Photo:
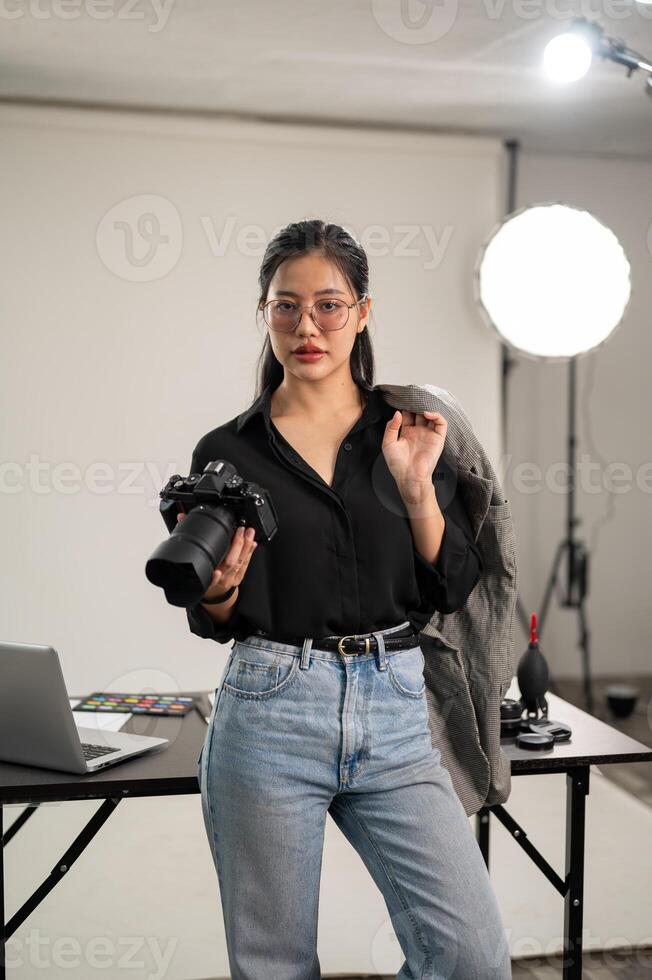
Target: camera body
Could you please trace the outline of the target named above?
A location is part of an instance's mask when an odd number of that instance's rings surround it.
[[[215,569],[229,549],[237,525],[254,527],[256,541],[265,544],[272,540],[278,529],[277,515],[267,491],[255,483],[245,481],[227,460],[215,460],[207,463],[202,473],[193,473],[186,477],[174,474],[159,494],[162,499],[159,510],[171,536],[159,545],[146,564],[146,576],[153,584],[163,587],[169,604],[186,607],[195,604],[208,589]],[[179,523],[176,516],[181,512],[187,513],[186,519]]]
[[[168,529],[172,534],[177,526],[177,515],[180,511],[187,513],[195,507],[203,504],[228,507],[234,519],[234,525],[253,526],[255,530],[255,540],[265,542],[272,541],[278,527],[277,518],[270,498],[265,490],[255,483],[243,481],[232,464],[224,460],[217,460],[207,463],[202,473],[182,477],[174,474],[158,495],[163,499],[159,509]]]

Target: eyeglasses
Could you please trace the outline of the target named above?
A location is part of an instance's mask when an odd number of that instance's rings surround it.
[[[342,329],[348,321],[351,309],[366,299],[366,294],[361,299],[350,304],[338,299],[327,299],[321,300],[309,307],[301,307],[287,300],[271,300],[261,308],[265,322],[271,329],[281,332],[291,332],[299,325],[303,310],[307,309],[313,321],[320,330],[329,331]]]

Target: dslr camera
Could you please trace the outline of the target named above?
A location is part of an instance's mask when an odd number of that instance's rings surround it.
[[[171,535],[154,550],[146,564],[145,573],[150,583],[162,587],[169,604],[186,607],[196,604],[208,589],[215,569],[227,553],[237,526],[252,526],[255,530],[255,540],[265,544],[273,539],[278,527],[276,512],[267,491],[255,483],[244,481],[232,464],[224,460],[216,460],[207,463],[202,473],[193,473],[186,477],[174,474],[159,494],[162,500],[158,508]],[[182,522],[176,522],[179,511],[188,514]]]

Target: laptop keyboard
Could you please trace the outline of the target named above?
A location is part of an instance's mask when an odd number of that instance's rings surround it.
[[[108,753],[116,752],[118,750],[113,747],[108,747],[104,745],[98,745],[91,743],[81,742],[83,754],[85,760],[93,759]]]

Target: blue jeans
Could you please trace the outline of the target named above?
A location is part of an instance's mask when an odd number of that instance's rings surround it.
[[[234,643],[218,688],[198,766],[203,816],[219,884],[232,980],[318,980],[321,976],[317,947],[318,903],[325,823],[327,812],[358,853],[384,898],[394,931],[405,958],[396,980],[511,980],[509,951],[492,885],[474,833],[437,748],[432,747],[427,711],[421,646],[386,652],[382,638],[406,625],[374,632],[380,649],[372,653],[353,655],[315,648],[310,637],[297,647],[253,635]]]

